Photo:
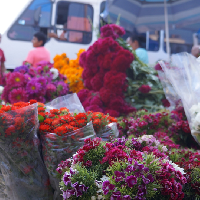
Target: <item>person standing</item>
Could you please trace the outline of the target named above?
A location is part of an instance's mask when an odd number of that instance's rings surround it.
[[[148,54],[146,50],[143,48],[141,48],[141,38],[140,40],[139,36],[132,34],[131,36],[127,38],[127,43],[131,46],[134,51],[135,49],[136,54],[141,61],[146,64],[148,64],[149,60],[148,58]]]
[[[43,61],[50,62],[50,54],[49,52],[44,46],[47,40],[46,36],[43,33],[39,32],[35,34],[32,40],[33,46],[36,49],[34,49],[29,52],[27,57],[25,61],[29,63],[35,67],[37,67],[37,63],[40,63],[38,62]]]
[[[2,85],[3,74],[5,73],[5,57],[4,53],[2,49],[0,49],[0,85]],[[0,35],[0,42],[1,44],[1,39],[2,37],[0,33]]]

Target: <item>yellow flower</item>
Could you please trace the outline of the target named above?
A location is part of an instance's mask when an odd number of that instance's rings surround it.
[[[67,57],[65,53],[64,53],[60,55],[56,55],[54,58],[54,68],[58,69],[60,73],[66,76],[67,78],[66,82],[67,84],[68,82],[70,91],[74,93],[78,93],[81,89],[84,89],[84,83],[83,85],[82,75],[83,69],[79,64],[80,55],[85,51],[84,49],[80,49],[78,53],[77,52],[77,57],[75,60],[71,60]]]

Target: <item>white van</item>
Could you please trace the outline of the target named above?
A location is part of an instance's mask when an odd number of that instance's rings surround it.
[[[33,48],[31,41],[34,33],[41,31],[47,34],[51,32],[56,33],[58,36],[66,30],[66,40],[62,40],[53,38],[49,38],[49,39],[45,46],[50,51],[52,62],[55,54],[67,53],[67,56],[72,59],[76,57],[76,54],[80,48],[86,49],[97,40],[98,31],[100,27],[100,15],[104,10],[106,2],[105,0],[31,0],[19,17],[5,33],[2,38],[1,48],[3,49],[6,57],[6,62],[5,64],[7,69],[13,69],[18,66],[20,66],[25,59],[29,51]],[[159,59],[163,59],[167,60],[168,57],[166,52],[165,37],[164,31],[157,31],[151,32],[144,33],[144,37],[146,37],[146,42],[144,46],[148,51],[150,65],[154,63]],[[170,32],[171,53],[185,51],[190,52],[193,42],[192,33],[175,30]],[[130,34],[127,32],[124,39]],[[94,28],[90,25],[93,24]]]

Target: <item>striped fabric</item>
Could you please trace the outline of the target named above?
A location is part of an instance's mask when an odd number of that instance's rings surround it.
[[[102,14],[102,16],[106,17],[108,12],[110,17],[106,19],[116,23],[117,16],[121,15],[120,20],[120,24],[128,31],[133,31],[135,26],[138,32],[144,32],[153,30],[160,30],[165,28],[164,7],[164,0],[107,0],[106,10]],[[176,28],[177,29],[182,29],[191,30],[197,32],[200,28],[200,0],[168,0],[167,3],[168,12],[169,28],[172,29]]]

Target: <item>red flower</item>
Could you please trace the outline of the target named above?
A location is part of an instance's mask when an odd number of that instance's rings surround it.
[[[89,90],[87,89],[83,89],[79,91],[78,94],[77,94],[81,102],[84,102],[86,99],[89,93]]]
[[[145,94],[149,93],[149,92],[151,89],[152,88],[148,85],[142,85],[139,89],[139,90],[141,93],[145,93]]]
[[[79,62],[80,66],[84,68],[86,63],[86,53],[87,55],[86,51],[84,52],[80,55]]]
[[[154,66],[155,70],[159,71],[163,71],[162,68],[159,63],[157,64],[156,64],[155,68]]]
[[[113,117],[119,117],[120,115],[121,114],[117,111],[109,109],[110,110],[107,110],[103,113],[108,114]]]
[[[103,105],[102,101],[101,101],[100,97],[96,96],[95,97],[94,96],[92,100],[91,98],[90,104],[93,105],[98,105],[96,106],[102,107]]]
[[[97,73],[91,80],[90,82],[93,90],[95,91],[99,91],[103,86],[103,80],[102,82],[103,78],[103,75],[99,73]]]
[[[84,81],[84,85],[87,89],[92,90],[91,79],[85,79]]]
[[[129,68],[131,63],[133,62],[134,58],[133,54],[130,51],[122,49],[117,53],[116,57],[113,62],[111,66],[111,70],[115,70],[120,72],[124,72],[125,73],[128,68]]]
[[[84,80],[88,78],[92,78],[94,75],[94,73],[92,72],[93,71],[87,68],[85,68],[82,74],[82,77]]]
[[[108,37],[112,37],[113,39],[117,39],[119,37],[124,35],[125,34],[125,30],[121,27],[117,25],[113,24],[109,24],[104,26],[102,26],[100,32],[101,30],[101,37],[103,38]]]
[[[90,106],[86,108],[85,107],[86,113],[88,111],[99,112],[103,112],[103,110],[97,105],[92,105]]]
[[[98,58],[98,63],[101,69],[102,68],[108,70],[110,69],[110,67],[112,64],[114,56],[114,53],[109,53],[105,55],[103,55],[101,54]]]
[[[103,102],[104,103],[107,105],[109,104],[110,100],[116,96],[115,94],[111,92],[111,90],[104,87],[102,88],[101,89],[99,92],[101,99]]]
[[[109,73],[108,71],[104,77],[104,87],[109,89],[114,93],[120,95],[122,95],[124,86],[126,82],[126,74],[115,71],[109,71]]]
[[[121,113],[122,111],[123,113],[123,109],[125,102],[123,98],[119,96],[118,96],[113,99],[111,99],[109,106],[109,107],[111,110],[115,110]]]
[[[161,100],[164,107],[170,107],[170,104],[168,100],[167,99],[163,99]]]

